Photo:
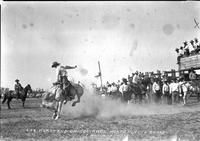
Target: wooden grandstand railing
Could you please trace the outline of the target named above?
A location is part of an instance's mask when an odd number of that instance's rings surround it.
[[[194,70],[200,69],[200,54],[195,54],[197,55],[194,55],[186,57],[180,58],[179,69],[179,71],[183,71],[188,70],[192,68],[196,69]]]

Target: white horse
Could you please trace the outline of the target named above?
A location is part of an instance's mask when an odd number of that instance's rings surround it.
[[[54,92],[46,92],[43,94],[42,101],[42,107],[46,107],[48,109],[52,111],[54,111],[53,117],[52,118],[56,120],[59,118],[60,118],[61,108],[62,110],[62,105],[65,99],[63,95],[63,91],[60,86],[56,86],[56,88]],[[70,82],[69,88],[69,92],[75,96],[77,96],[77,100],[73,102],[72,106],[75,106],[77,102],[78,104],[80,101],[80,99],[84,92],[82,86],[78,84],[75,83],[71,84]],[[66,101],[70,101],[69,99]]]

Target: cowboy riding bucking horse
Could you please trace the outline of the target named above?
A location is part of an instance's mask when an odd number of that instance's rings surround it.
[[[59,63],[55,61],[55,62],[52,63],[52,68],[55,68],[56,70],[56,82],[53,83],[53,85],[58,87],[61,88],[62,92],[63,91],[62,93],[65,100],[64,99],[64,103],[65,105],[67,101],[70,100],[70,101],[74,99],[76,97],[71,93],[69,92],[70,88],[69,90],[70,81],[68,80],[67,69],[73,69],[77,68],[77,66],[71,67],[73,66],[63,66]],[[59,97],[61,96],[57,96],[55,97]]]

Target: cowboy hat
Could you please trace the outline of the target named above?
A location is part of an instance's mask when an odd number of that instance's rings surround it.
[[[194,43],[193,39],[192,41],[191,39],[190,43]]]
[[[113,85],[115,85],[114,81],[112,84]]]
[[[189,42],[185,41],[182,43],[186,44]]]
[[[55,62],[52,63],[52,67],[56,67],[60,65],[60,63],[59,63],[55,61]]]
[[[15,82],[19,82],[18,78],[17,80],[16,78]]]
[[[123,78],[122,80],[123,82],[127,82],[127,79]]]
[[[177,49],[176,47],[175,51],[179,51],[178,47]]]

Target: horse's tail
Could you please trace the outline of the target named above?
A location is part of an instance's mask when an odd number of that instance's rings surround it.
[[[42,94],[42,101],[51,101],[52,102],[55,98],[55,94],[50,92],[46,92]]]
[[[42,107],[47,107],[51,109],[52,108],[54,108],[55,104],[55,94],[48,92],[46,92],[42,94]]]

